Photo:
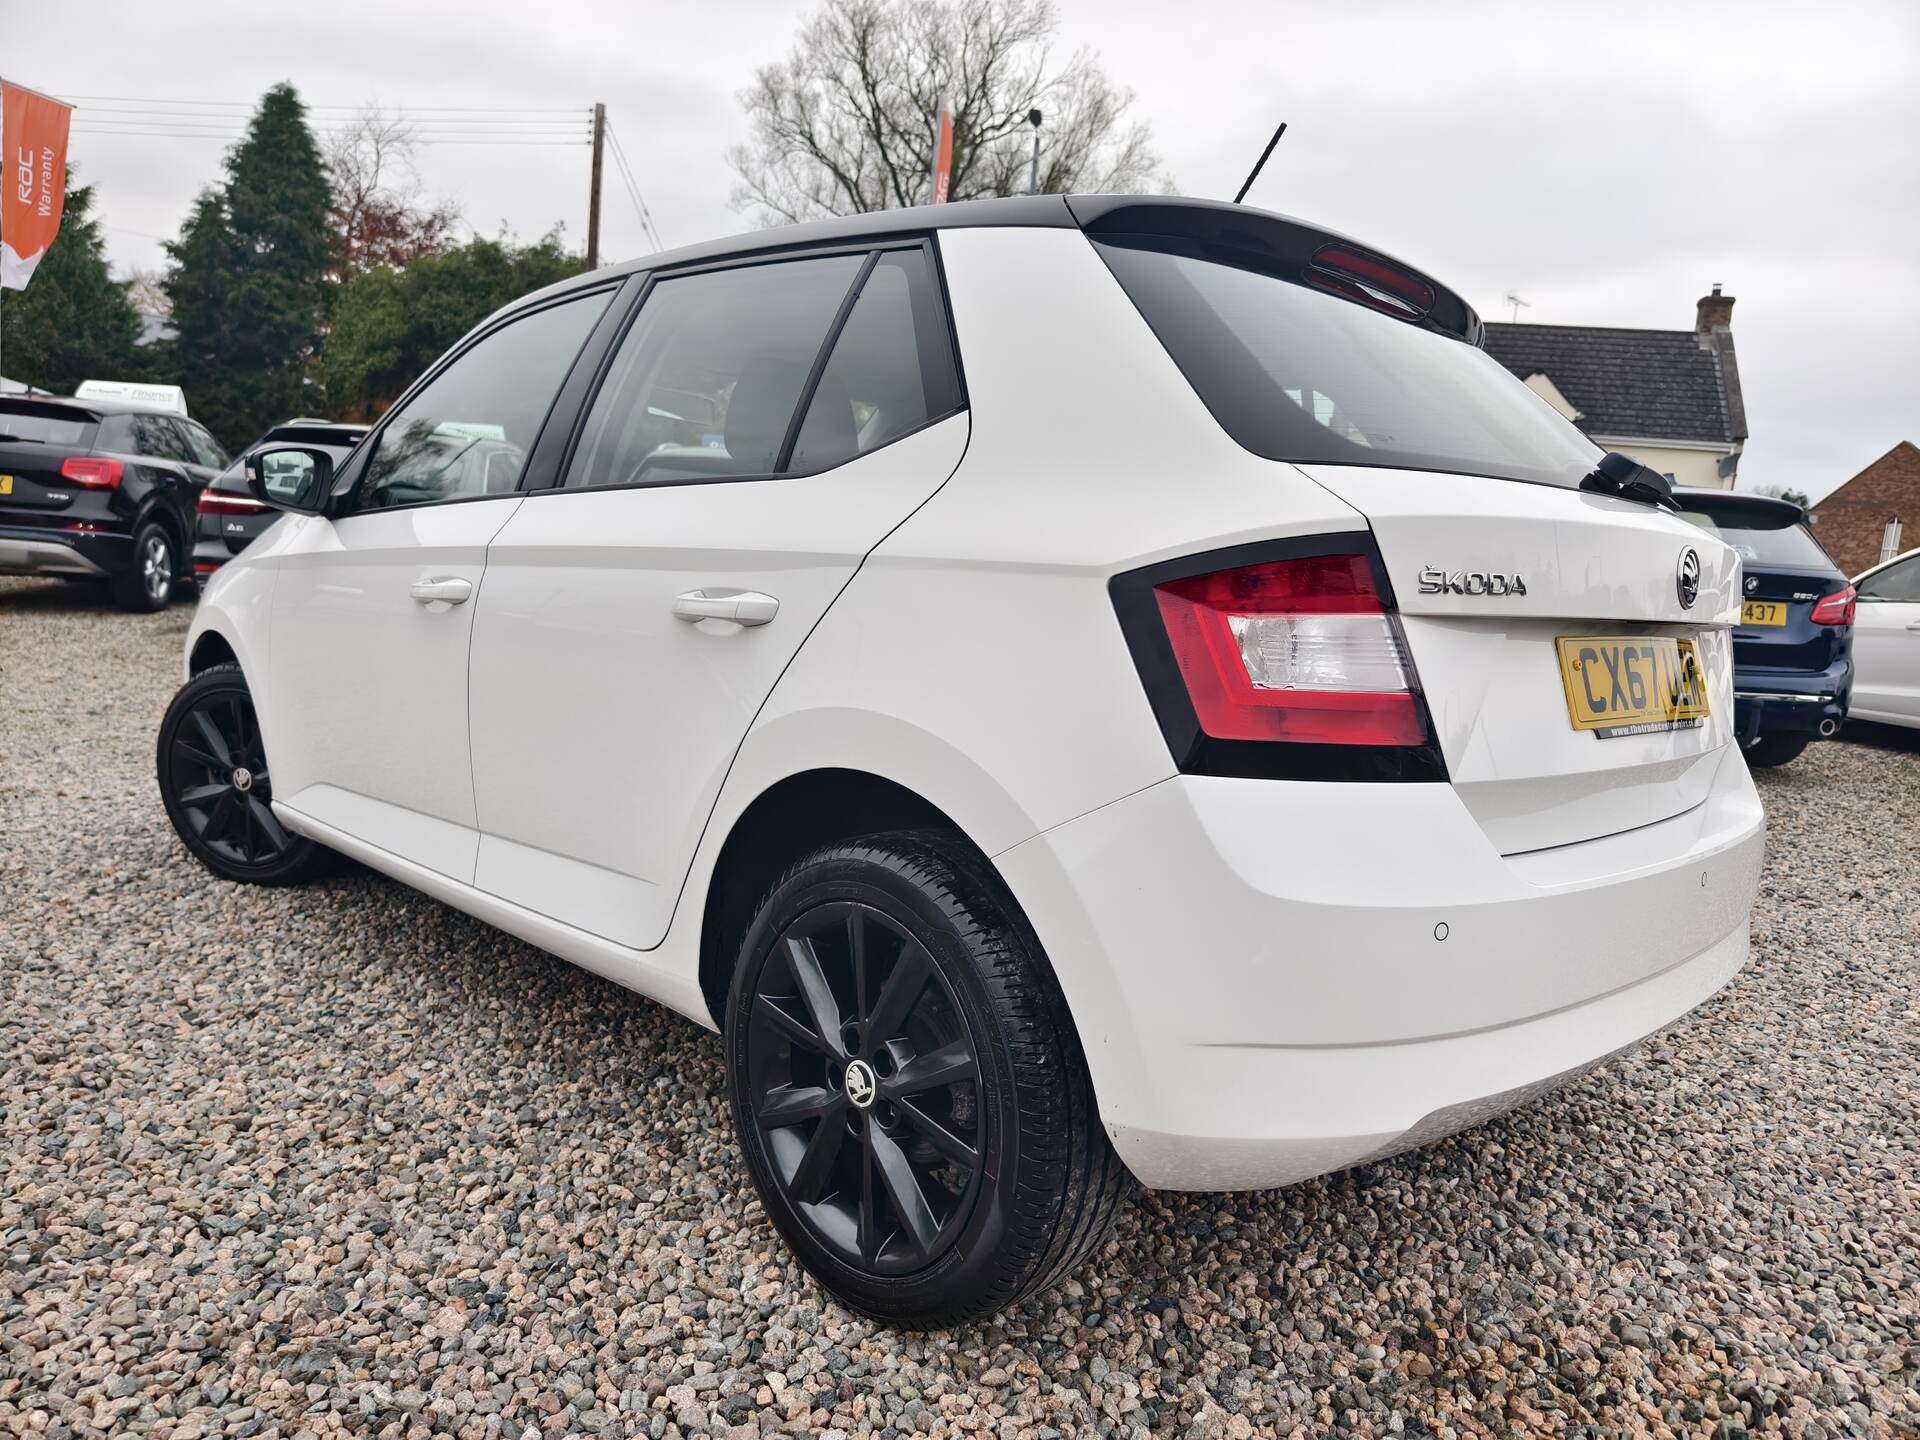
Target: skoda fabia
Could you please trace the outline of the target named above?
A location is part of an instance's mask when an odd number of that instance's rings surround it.
[[[270,447],[250,460],[256,498],[289,513],[209,581],[156,752],[164,804],[186,847],[224,878],[291,884],[339,852],[723,1031],[736,1138],[769,1218],[822,1283],[862,1311],[921,1326],[995,1310],[1062,1276],[1099,1243],[1129,1183],[1197,1191],[1279,1186],[1431,1141],[1521,1102],[1680,1017],[1744,963],[1764,823],[1734,732],[1729,643],[1742,601],[1736,553],[1676,515],[1660,477],[1596,447],[1482,351],[1476,314],[1436,280],[1369,247],[1273,214],[1202,202],[1046,196],[901,211],[758,233],[584,275],[510,305],[460,341],[343,460],[321,448]]]

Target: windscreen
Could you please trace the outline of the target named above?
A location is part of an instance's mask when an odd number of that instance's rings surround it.
[[[0,442],[15,441],[80,448],[90,445],[96,422],[91,415],[62,407],[21,400],[0,400]]]
[[[1777,565],[1801,568],[1833,569],[1834,563],[1810,532],[1801,523],[1767,524],[1768,517],[1723,511],[1717,513],[1686,506],[1681,513],[1682,518],[1705,530],[1733,548],[1747,565]]]
[[[1178,251],[1177,242],[1095,241],[1113,272],[1216,419],[1241,445],[1262,456],[1299,463],[1369,465],[1577,486],[1598,461],[1602,451],[1482,349],[1360,304],[1259,270]]]

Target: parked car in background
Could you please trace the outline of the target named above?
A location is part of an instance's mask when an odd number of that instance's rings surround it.
[[[230,460],[225,451],[201,425],[190,419],[115,399],[0,396],[0,573],[55,576],[106,583],[121,606],[144,612],[164,608],[184,579],[199,493]]]
[[[1854,581],[1857,592],[1854,647],[1854,684],[1851,713],[1855,718],[1920,729],[1920,549],[1915,549],[1862,573]]]
[[[1292,219],[1209,202],[1048,195],[943,205],[768,230],[575,277],[493,315],[424,375],[341,465],[313,446],[272,446],[249,461],[254,497],[294,512],[210,579],[186,642],[184,681],[156,736],[157,785],[183,846],[220,877],[266,885],[298,882],[339,851],[724,1030],[735,1133],[769,1219],[828,1288],[867,1312],[922,1326],[991,1313],[1065,1275],[1100,1242],[1127,1188],[1263,1189],[1358,1164],[1472,1126],[1662,1028],[1720,989],[1744,964],[1764,840],[1761,801],[1735,746],[1730,638],[1740,612],[1735,552],[1676,516],[1661,477],[1598,448],[1476,345],[1481,322],[1458,295],[1398,261]]]
[[[1791,502],[1753,494],[1677,487],[1674,492],[1683,517],[1733,547],[1743,563],[1741,620],[1733,636],[1735,727],[1750,765],[1776,767],[1796,759],[1813,740],[1831,737],[1846,719],[1853,679],[1854,588],[1807,527],[1803,511]]]
[[[239,457],[217,475],[199,497],[192,566],[196,580],[212,574],[276,520],[280,513],[256,499],[248,491],[244,459],[265,446],[281,443],[311,445],[324,450],[338,462],[346,456],[368,429],[366,425],[338,423],[321,419],[299,418],[275,426],[247,447]]]

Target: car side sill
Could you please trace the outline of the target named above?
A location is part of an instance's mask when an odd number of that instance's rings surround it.
[[[361,840],[276,800],[271,803],[274,813],[289,830],[316,841],[429,896],[535,946],[656,1001],[709,1029],[714,1028],[696,974],[667,971],[654,961],[651,953],[633,950],[520,906]]]

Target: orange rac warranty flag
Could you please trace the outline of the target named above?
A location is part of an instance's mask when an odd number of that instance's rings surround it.
[[[35,268],[58,233],[64,207],[65,171],[72,106],[0,79],[0,180],[0,288],[24,290]]]

